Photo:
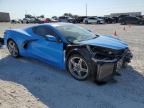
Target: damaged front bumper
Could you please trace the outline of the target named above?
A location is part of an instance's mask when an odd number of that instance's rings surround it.
[[[131,52],[129,51],[127,51],[127,52],[123,54],[120,58],[117,58],[110,60],[103,59],[101,60],[94,58],[92,58],[92,60],[95,66],[94,65],[95,69],[94,70],[96,71],[95,78],[97,81],[106,81],[110,79],[114,76],[116,72],[120,71],[120,70],[122,67],[124,63],[129,63],[132,58],[133,57]]]
[[[95,65],[95,69],[94,70],[96,71],[95,78],[97,81],[107,81],[108,80],[113,76],[116,69],[117,59],[109,60],[98,60],[94,58],[92,58],[93,61]]]

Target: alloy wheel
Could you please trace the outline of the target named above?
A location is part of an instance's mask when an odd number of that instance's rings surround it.
[[[13,57],[18,57],[19,53],[16,43],[14,41],[10,40],[8,43],[8,49],[10,53]]]
[[[79,57],[72,57],[71,59],[70,57],[69,64],[69,70],[72,75],[73,76],[77,79],[79,80],[83,80],[87,78],[89,74],[89,71],[88,66],[86,62],[83,58]]]

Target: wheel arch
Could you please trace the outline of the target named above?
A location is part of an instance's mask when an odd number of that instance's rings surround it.
[[[91,56],[92,56],[88,50],[83,46],[76,46],[78,47],[68,49],[66,52],[66,57],[65,55],[66,61],[67,64],[69,57],[75,54],[77,54],[83,57],[90,63],[91,63]]]
[[[17,36],[17,34],[18,32],[14,30],[6,30],[4,37],[5,42],[6,46],[9,40],[13,40],[16,44],[18,44],[18,40],[19,40]]]
[[[16,43],[14,40],[15,39],[9,38],[8,38],[6,42],[8,44],[9,41],[11,40],[15,42]]]
[[[81,48],[77,47],[75,48],[69,49],[66,53],[66,59],[67,59],[72,55],[74,54],[78,54],[84,57],[85,58],[90,58],[90,54],[89,53],[85,48],[83,48],[79,47]]]
[[[90,68],[91,73],[90,71],[90,77],[93,77],[94,73],[94,66],[92,62],[92,58],[91,60],[92,56],[91,53],[84,47],[80,48],[82,47],[75,47],[77,48],[73,48],[67,51],[66,54],[66,64],[68,64],[69,57],[75,54],[79,54],[80,56],[84,57],[84,58],[87,62]],[[66,69],[68,69],[68,65],[66,65]]]

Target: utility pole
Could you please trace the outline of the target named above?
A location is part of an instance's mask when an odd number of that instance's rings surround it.
[[[86,4],[86,18],[87,16],[87,2]]]

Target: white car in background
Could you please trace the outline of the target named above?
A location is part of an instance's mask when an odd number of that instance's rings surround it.
[[[86,18],[82,21],[86,24],[94,23],[99,24],[104,24],[106,22],[104,20],[97,17],[90,17]]]

